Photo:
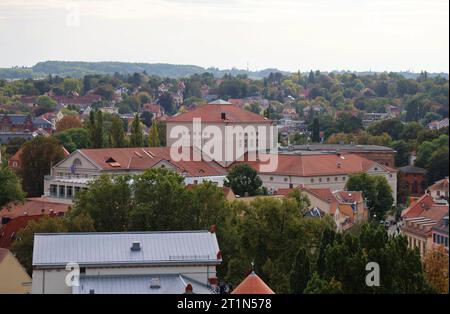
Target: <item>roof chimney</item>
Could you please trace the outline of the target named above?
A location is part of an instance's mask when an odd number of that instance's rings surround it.
[[[215,233],[216,231],[216,225],[213,224],[213,226],[212,224],[209,230],[210,233]]]
[[[185,288],[185,294],[193,294],[193,288],[191,284],[189,283],[188,283]]]
[[[136,242],[133,242],[131,247],[131,251],[140,251],[141,249],[140,242],[134,241]]]

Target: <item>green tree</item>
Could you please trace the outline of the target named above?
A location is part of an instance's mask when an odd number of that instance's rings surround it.
[[[140,118],[142,121],[142,123],[148,127],[150,127],[152,125],[153,115],[152,113],[148,111],[143,111],[140,117]]]
[[[392,207],[394,200],[392,195],[392,191],[385,177],[381,176],[371,176],[366,173],[361,173],[359,174],[351,175],[348,180],[346,185],[346,189],[352,191],[362,191],[364,196],[367,200],[367,204],[371,218],[375,218],[378,220],[383,219],[385,215]]]
[[[63,89],[65,94],[68,94],[72,92],[79,93],[81,92],[81,89],[82,85],[80,80],[72,78],[65,78],[63,82]]]
[[[140,120],[138,114],[135,114],[135,116],[131,126],[130,145],[130,147],[142,147],[143,145],[143,139],[142,128]]]
[[[23,201],[26,194],[22,190],[20,179],[15,175],[15,173],[6,166],[0,166],[0,208],[12,201]]]
[[[103,116],[101,111],[97,110],[98,111],[91,111],[90,113],[88,125],[89,135],[90,140],[92,148],[102,148],[103,146]]]
[[[59,141],[61,145],[65,148],[71,153],[78,149],[81,149],[90,147],[89,131],[84,128],[74,128],[70,129],[51,135]]]
[[[189,229],[194,223],[192,219],[193,216],[190,196],[185,187],[183,177],[176,173],[164,168],[152,168],[133,178],[133,186],[135,205],[130,214],[130,228],[133,230],[182,230]]]
[[[256,170],[246,164],[242,163],[232,166],[226,178],[225,185],[231,188],[236,195],[243,196],[248,195],[252,196],[258,194],[259,189],[262,185],[262,181],[257,174]]]
[[[152,125],[150,129],[149,136],[149,147],[157,147],[161,146],[160,144],[158,132],[158,124],[155,120]]]
[[[314,118],[313,123],[312,140],[312,141],[317,143],[320,142],[320,127],[319,120],[318,118]]]
[[[448,147],[442,147],[433,152],[426,166],[427,172],[428,183],[431,184],[439,180],[449,176],[449,151]]]
[[[43,195],[44,183],[44,176],[49,174],[52,167],[54,165],[60,161],[65,157],[62,147],[56,138],[50,137],[37,136],[33,139],[25,143],[22,148],[21,158],[22,166],[20,172],[24,189],[30,197],[35,197]]]
[[[226,218],[230,214],[227,209],[225,197],[223,190],[213,183],[207,181],[195,186],[191,189],[192,197],[191,203],[193,208],[194,229],[208,229],[213,225],[223,225]]]
[[[93,219],[95,230],[101,232],[126,231],[128,227],[129,214],[133,205],[132,192],[130,185],[130,177],[126,176],[114,176],[102,175],[94,181],[90,183],[88,189],[75,194],[74,207],[69,217],[75,217],[81,214],[85,214]]]
[[[112,118],[111,123],[111,133],[110,131],[111,139],[111,146],[114,147],[125,147],[125,134],[123,121],[121,120],[119,116],[114,115]]]
[[[292,293],[299,294],[303,293],[310,279],[311,272],[310,265],[309,256],[308,258],[307,252],[304,248],[300,248],[297,253],[291,274],[291,281],[290,285]]]
[[[333,278],[329,281],[323,280],[317,272],[314,272],[303,293],[308,294],[339,294],[343,293],[342,288],[342,284],[338,281],[337,281]]]
[[[390,147],[394,149],[397,152],[395,156],[395,165],[396,167],[400,167],[405,166],[409,164],[410,150],[408,144],[403,140],[399,140],[397,141],[393,141],[390,145]]]
[[[95,231],[92,221],[88,216],[83,215],[74,220],[69,222],[65,217],[56,217],[44,216],[36,221],[30,220],[25,228],[18,232],[11,246],[11,250],[17,258],[21,264],[27,271],[30,275],[32,272],[32,261],[33,255],[34,235],[37,233],[49,233],[72,232],[86,232]]]

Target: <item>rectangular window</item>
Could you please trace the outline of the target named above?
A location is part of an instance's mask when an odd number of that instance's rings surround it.
[[[57,185],[52,185],[54,184],[50,185],[50,195],[54,197],[58,196],[57,195]]]
[[[66,195],[67,198],[72,198],[73,196],[73,187],[71,186],[67,186]]]
[[[65,186],[59,186],[59,197],[65,197]]]

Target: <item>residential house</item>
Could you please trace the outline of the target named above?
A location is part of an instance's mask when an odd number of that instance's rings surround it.
[[[435,247],[439,246],[443,246],[448,254],[449,250],[449,219],[448,215],[442,218],[437,224],[432,227],[432,236],[433,246]]]
[[[421,256],[424,256],[433,245],[432,231],[434,226],[439,226],[439,222],[446,216],[448,216],[449,206],[435,203],[430,195],[425,194],[415,202],[410,205],[407,209],[403,210],[401,216],[403,221],[403,225],[401,230],[402,234],[406,236],[410,248],[418,248]]]
[[[128,232],[104,233],[69,233],[35,234],[33,254],[33,275],[32,294],[39,294],[121,294],[125,293],[144,294],[180,294],[192,290],[193,293],[213,293],[217,283],[216,268],[222,261],[222,254],[219,247],[214,229],[208,231]],[[66,277],[71,269],[67,267],[68,263],[75,263],[79,268],[78,282],[67,286]]]
[[[302,192],[310,200],[310,207],[307,213],[307,216],[316,217],[322,217],[327,214],[333,217],[338,231],[346,230],[350,228],[356,223],[366,221],[368,218],[368,211],[361,191],[348,191],[340,190],[334,191],[330,188],[314,188],[310,186],[301,185],[293,189],[279,189],[276,193],[279,195],[287,195],[296,190]]]
[[[443,119],[438,121],[438,120],[433,121],[428,124],[428,128],[431,130],[439,130],[443,128],[449,127],[449,118],[447,117]]]
[[[31,288],[31,279],[30,277],[14,255],[10,251],[6,249],[0,248],[0,294],[26,294],[30,292]]]
[[[33,118],[29,115],[19,114],[0,114],[0,132],[32,132],[40,129],[44,130],[50,134],[53,130],[51,122],[43,118]]]
[[[440,180],[434,183],[434,184],[427,188],[426,193],[427,193],[433,198],[434,202],[439,203],[448,203],[449,199],[449,178],[447,177],[445,178]]]
[[[164,110],[159,104],[153,103],[147,103],[142,106],[142,111],[148,111],[152,113],[154,118],[159,118],[163,116],[164,114]]]

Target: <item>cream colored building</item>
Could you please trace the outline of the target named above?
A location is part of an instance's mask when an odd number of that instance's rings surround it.
[[[200,106],[191,111],[170,117],[166,121],[166,129],[167,147],[178,146],[193,147],[203,154],[204,158],[210,158],[225,167],[229,166],[236,160],[244,155],[247,151],[266,150],[276,150],[278,145],[277,129],[273,122],[257,114],[247,111],[222,100],[217,100],[206,105]]]
[[[0,294],[25,294],[30,293],[31,287],[31,279],[30,277],[13,254],[8,250],[0,247]]]
[[[332,192],[345,189],[347,181],[351,175],[361,173],[366,173],[370,175],[385,177],[392,191],[392,195],[396,204],[397,188],[397,171],[388,167],[354,154],[317,153],[299,154],[293,154],[279,153],[281,154],[267,156],[264,154],[260,154],[263,160],[270,160],[277,165],[274,169],[264,170],[263,167],[266,163],[260,160],[254,161],[241,161],[248,164],[256,170],[262,181],[264,186],[269,190],[269,193],[275,194],[279,189],[294,188],[298,186],[307,186],[311,188],[318,188],[331,189]],[[240,160],[235,163],[241,163]]]

